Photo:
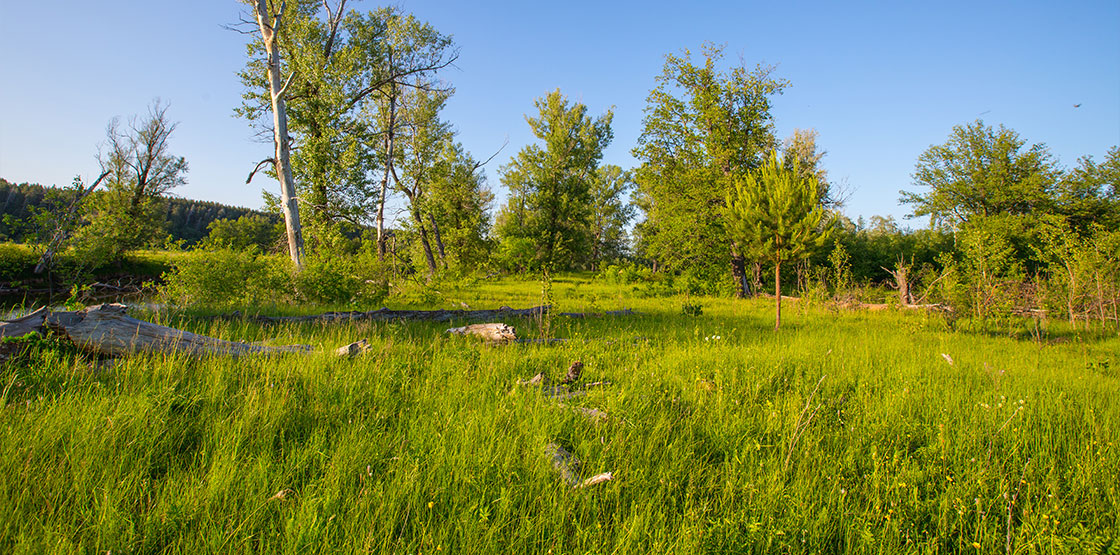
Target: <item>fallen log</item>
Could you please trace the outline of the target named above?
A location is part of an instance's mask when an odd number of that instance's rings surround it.
[[[404,320],[413,321],[447,322],[456,321],[469,321],[504,318],[524,318],[539,317],[551,308],[547,306],[540,306],[523,309],[515,309],[504,306],[494,310],[393,310],[386,308],[370,311],[329,312],[315,315],[297,316],[243,316],[238,313],[220,316],[220,318],[239,318],[243,317],[260,322],[271,323],[337,322],[354,320],[379,322]]]
[[[311,351],[311,346],[297,345],[273,347],[228,341],[201,335],[132,318],[125,314],[126,306],[118,303],[96,305],[77,311],[53,312],[46,316],[44,324],[47,329],[69,339],[81,350],[112,356],[138,353],[167,352],[197,355],[215,354],[235,356],[245,354],[306,352]]]
[[[125,313],[127,306],[114,303],[91,306],[82,310],[53,312],[46,308],[41,308],[25,316],[9,321],[0,321],[0,337],[21,337],[33,333],[53,333],[66,338],[83,351],[112,357],[129,354],[161,352],[191,355],[220,355],[237,356],[246,354],[301,353],[311,352],[312,347],[305,345],[270,346],[222,340],[156,324],[130,317]],[[334,351],[337,356],[354,356],[370,349],[369,342],[362,340],[342,347]]]
[[[504,343],[517,340],[515,328],[503,323],[486,323],[484,324],[476,324],[460,327],[447,329],[447,333],[455,335],[470,335],[480,337],[492,343]]]
[[[239,319],[244,318],[265,323],[337,322],[351,320],[380,322],[393,321],[424,321],[435,322],[472,321],[507,318],[537,318],[551,309],[547,304],[523,309],[516,309],[504,306],[497,309],[427,310],[393,310],[386,308],[369,311],[354,311],[328,312],[314,315],[294,316],[278,316],[244,315],[239,312],[214,316],[220,319]],[[577,318],[636,315],[637,313],[629,309],[597,313],[575,313],[571,312],[559,313],[559,316]]]
[[[548,443],[545,448],[546,454],[550,457],[553,468],[558,472],[562,481],[567,485],[576,489],[589,487],[613,479],[613,472],[604,472],[580,481],[579,474],[580,461],[561,446],[555,443]]]
[[[19,318],[9,321],[0,322],[0,338],[7,337],[21,337],[37,331],[41,331],[45,319],[49,311],[45,306],[36,310],[29,314]]]

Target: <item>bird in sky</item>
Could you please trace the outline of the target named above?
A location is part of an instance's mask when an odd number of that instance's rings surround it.
[[[1078,108],[1083,104],[1079,103],[1078,103],[1073,105],[1074,108]]]

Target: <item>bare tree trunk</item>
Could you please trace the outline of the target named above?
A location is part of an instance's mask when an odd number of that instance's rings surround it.
[[[444,269],[448,269],[448,264],[446,258],[444,243],[443,243],[439,227],[437,222],[433,215],[429,212],[429,220],[432,226],[433,232],[437,247],[441,263]]]
[[[385,173],[381,185],[377,216],[376,220],[378,253],[379,259],[383,260],[386,253],[386,246],[384,230],[384,212],[387,196],[389,179],[392,172],[394,153],[396,102],[396,92],[395,83],[390,83],[388,121],[387,132],[385,141],[386,155]],[[390,68],[392,64],[392,53],[390,53]]]
[[[269,12],[266,0],[256,0],[256,17],[268,58],[267,64],[274,121],[273,129],[276,148],[276,172],[281,191],[281,205],[284,215],[290,256],[298,271],[303,268],[304,248],[297,199],[291,169],[285,95],[286,84],[282,84],[280,70],[280,54],[276,33],[282,22],[283,8],[273,17]]]
[[[57,222],[55,230],[45,252],[41,256],[34,270],[34,274],[40,274],[52,263],[55,252],[69,235],[71,224],[81,203],[101,182],[104,178],[110,175],[111,171],[104,171],[93,184],[86,188],[78,191],[76,196],[61,219]]]

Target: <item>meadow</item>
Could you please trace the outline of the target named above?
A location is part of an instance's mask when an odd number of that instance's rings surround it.
[[[173,355],[143,355],[102,362],[49,338],[27,341],[0,373],[0,551],[12,553],[75,552],[123,553],[360,552],[417,553],[1115,553],[1120,547],[1120,338],[1115,331],[1070,328],[1062,323],[952,321],[935,312],[842,310],[825,304],[786,303],[781,331],[773,331],[773,301],[641,296],[629,288],[566,275],[553,280],[551,297],[558,311],[636,310],[636,316],[509,321],[523,337],[558,337],[567,342],[494,346],[444,333],[450,325],[420,322],[264,325],[243,319],[214,319],[187,312],[150,312],[139,316],[224,339],[319,346],[313,355],[187,358]],[[540,283],[503,278],[388,301],[392,308],[527,307],[542,303]],[[560,402],[518,382],[543,371],[557,379],[576,359],[585,363],[583,382],[611,382]],[[579,459],[580,478],[610,471],[614,479],[583,489],[562,482],[549,457],[548,444],[559,445]],[[329,355],[330,349],[364,337],[374,349],[350,360]],[[577,407],[596,409],[607,417],[591,419]]]

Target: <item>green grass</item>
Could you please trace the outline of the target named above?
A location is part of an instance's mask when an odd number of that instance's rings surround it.
[[[1050,341],[1034,342],[1027,328],[948,326],[941,317],[919,313],[838,311],[787,304],[782,331],[774,332],[770,302],[636,297],[627,287],[596,284],[575,275],[553,280],[554,299],[560,311],[633,307],[641,316],[553,321],[553,335],[570,339],[564,344],[491,346],[443,334],[446,324],[262,325],[161,314],[163,322],[223,338],[332,347],[367,337],[375,348],[361,357],[345,361],[328,355],[190,359],[159,355],[129,357],[106,367],[48,339],[35,342],[0,371],[0,552],[370,552],[401,553],[1004,553],[1009,532],[1014,553],[1109,552],[1120,539],[1120,337],[1115,333],[1047,329]],[[523,307],[541,303],[539,284],[503,280],[440,288],[438,296],[399,300],[417,306]],[[614,382],[565,404],[602,409],[611,419],[598,424],[515,382],[544,370],[558,377],[574,359],[585,362],[585,380]],[[581,459],[584,476],[612,470],[616,479],[581,491],[563,486],[544,449],[552,441]],[[539,324],[515,319],[520,335],[534,337]],[[700,317],[680,314],[684,302],[703,305]]]

